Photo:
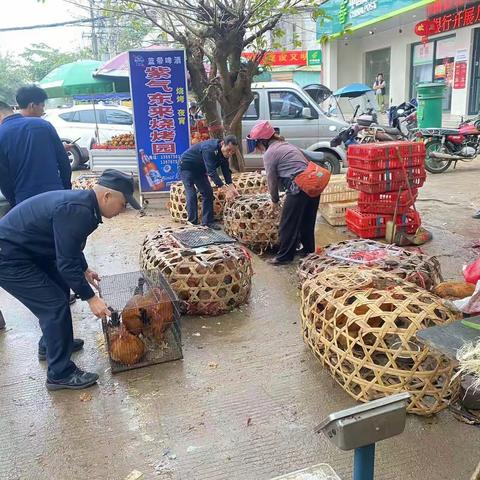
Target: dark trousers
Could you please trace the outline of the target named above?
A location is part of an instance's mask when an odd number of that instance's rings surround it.
[[[69,300],[70,289],[61,276],[54,263],[38,262],[29,259],[9,260],[0,256],[0,286],[22,303],[38,318],[43,335],[40,344],[46,347],[48,368],[47,377],[53,380],[58,380],[66,377],[74,371],[77,366],[70,360],[73,342],[73,331]]]
[[[207,175],[185,170],[180,170],[180,176],[185,188],[187,205],[188,221],[194,224],[198,224],[198,215],[197,188],[202,196],[202,225],[208,225],[214,222],[214,207],[213,202],[214,198],[213,194],[213,190]]]
[[[276,258],[281,261],[293,261],[298,243],[301,242],[305,253],[311,253],[315,251],[315,238],[314,234],[316,218],[320,199],[320,197],[311,198],[301,190],[298,194],[291,194],[287,193],[282,211],[279,230],[280,244]]]

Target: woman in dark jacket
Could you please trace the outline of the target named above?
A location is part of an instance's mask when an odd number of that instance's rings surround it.
[[[314,234],[316,218],[320,197],[310,197],[300,189],[294,181],[295,176],[307,169],[308,162],[300,150],[287,142],[279,135],[268,121],[262,121],[255,125],[248,136],[247,140],[250,152],[256,150],[263,154],[263,161],[266,171],[268,188],[271,196],[273,209],[279,209],[279,188],[286,190],[286,196],[283,206],[279,230],[280,244],[276,257],[268,261],[274,265],[282,265],[290,263],[294,258],[299,241],[304,246],[299,254],[304,255],[315,251],[315,238]]]

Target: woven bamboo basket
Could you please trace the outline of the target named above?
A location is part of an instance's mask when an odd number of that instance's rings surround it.
[[[320,198],[320,204],[324,204],[336,202],[356,201],[359,196],[359,192],[350,188],[347,184],[346,175],[332,175],[328,184],[326,188],[324,189]]]
[[[97,184],[99,177],[98,175],[82,175],[72,181],[72,189],[80,189],[84,190],[91,189]]]
[[[267,190],[266,177],[257,172],[243,172],[241,173],[234,173],[232,176],[233,181],[240,195],[263,193]],[[182,182],[176,182],[171,185],[170,192],[170,198],[169,207],[171,216],[174,221],[182,223],[187,223],[188,215],[186,208],[186,201],[185,190]],[[225,197],[222,191],[214,187],[214,214],[216,219],[221,219],[222,217],[225,204]],[[201,217],[201,195],[198,193],[198,199],[199,217]]]
[[[279,227],[281,210],[274,212],[270,206],[271,200],[269,194],[258,194],[256,195],[246,195],[238,197],[232,202],[226,204],[224,212],[224,228],[226,233],[230,235],[256,252],[261,253],[276,246],[279,240]]]
[[[173,290],[186,305],[187,314],[217,315],[228,312],[234,308],[247,302],[251,288],[251,281],[253,273],[251,258],[245,248],[237,244],[230,244],[214,245],[195,250],[183,247],[171,234],[176,231],[189,230],[196,227],[161,227],[157,232],[147,235],[143,243],[140,254],[140,260],[141,268],[145,270],[157,270],[165,276]],[[200,231],[203,227],[197,227]]]
[[[301,311],[304,340],[342,388],[358,401],[368,401],[404,391],[412,394],[407,411],[420,415],[432,415],[445,408],[458,391],[458,379],[452,381],[453,367],[448,358],[430,350],[416,339],[415,335],[418,330],[431,326],[444,324],[457,319],[454,313],[444,307],[439,298],[413,284],[381,271],[356,267],[339,266],[327,270],[307,280],[303,285]]]
[[[372,240],[353,239],[344,241],[327,246],[321,254],[314,253],[309,255],[299,264],[298,274],[300,286],[308,277],[321,272],[329,268],[341,265],[353,265],[355,263],[329,256],[350,247],[356,248],[362,246],[370,246],[376,249],[383,250],[391,253],[384,258],[369,263],[368,266],[374,268],[385,271],[407,281],[414,283],[427,290],[432,290],[435,286],[443,281],[440,264],[437,258],[414,252],[392,245],[388,245]]]

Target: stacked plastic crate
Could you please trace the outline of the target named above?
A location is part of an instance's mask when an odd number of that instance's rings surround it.
[[[349,188],[347,184],[346,175],[332,175],[328,184],[321,196],[319,210],[323,218],[332,226],[343,226],[347,224],[345,218],[347,209],[356,206],[359,195],[359,192],[353,189]]]
[[[418,193],[418,189],[425,183],[426,173],[424,165],[425,157],[425,147],[422,142],[392,142],[352,145],[348,148],[348,163],[347,182],[350,187],[360,192],[356,208],[349,208],[346,213],[346,222],[348,229],[360,237],[369,239],[384,237],[386,230],[386,223],[396,215],[396,224],[410,234],[415,232],[421,223],[420,217],[414,206]]]

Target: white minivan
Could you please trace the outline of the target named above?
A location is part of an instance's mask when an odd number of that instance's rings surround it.
[[[278,82],[253,83],[252,90],[254,97],[242,120],[242,136],[244,143],[243,152],[247,152],[245,138],[253,126],[260,120],[269,120],[275,128],[279,128],[281,134],[288,141],[302,149],[324,153],[324,163],[332,163],[330,170],[336,173],[339,165],[345,163],[345,151],[340,147],[330,147],[330,140],[338,134],[339,130],[348,125],[342,120],[327,116],[313,99],[295,83]],[[246,165],[249,170],[262,168],[261,155],[247,155],[245,159]]]

